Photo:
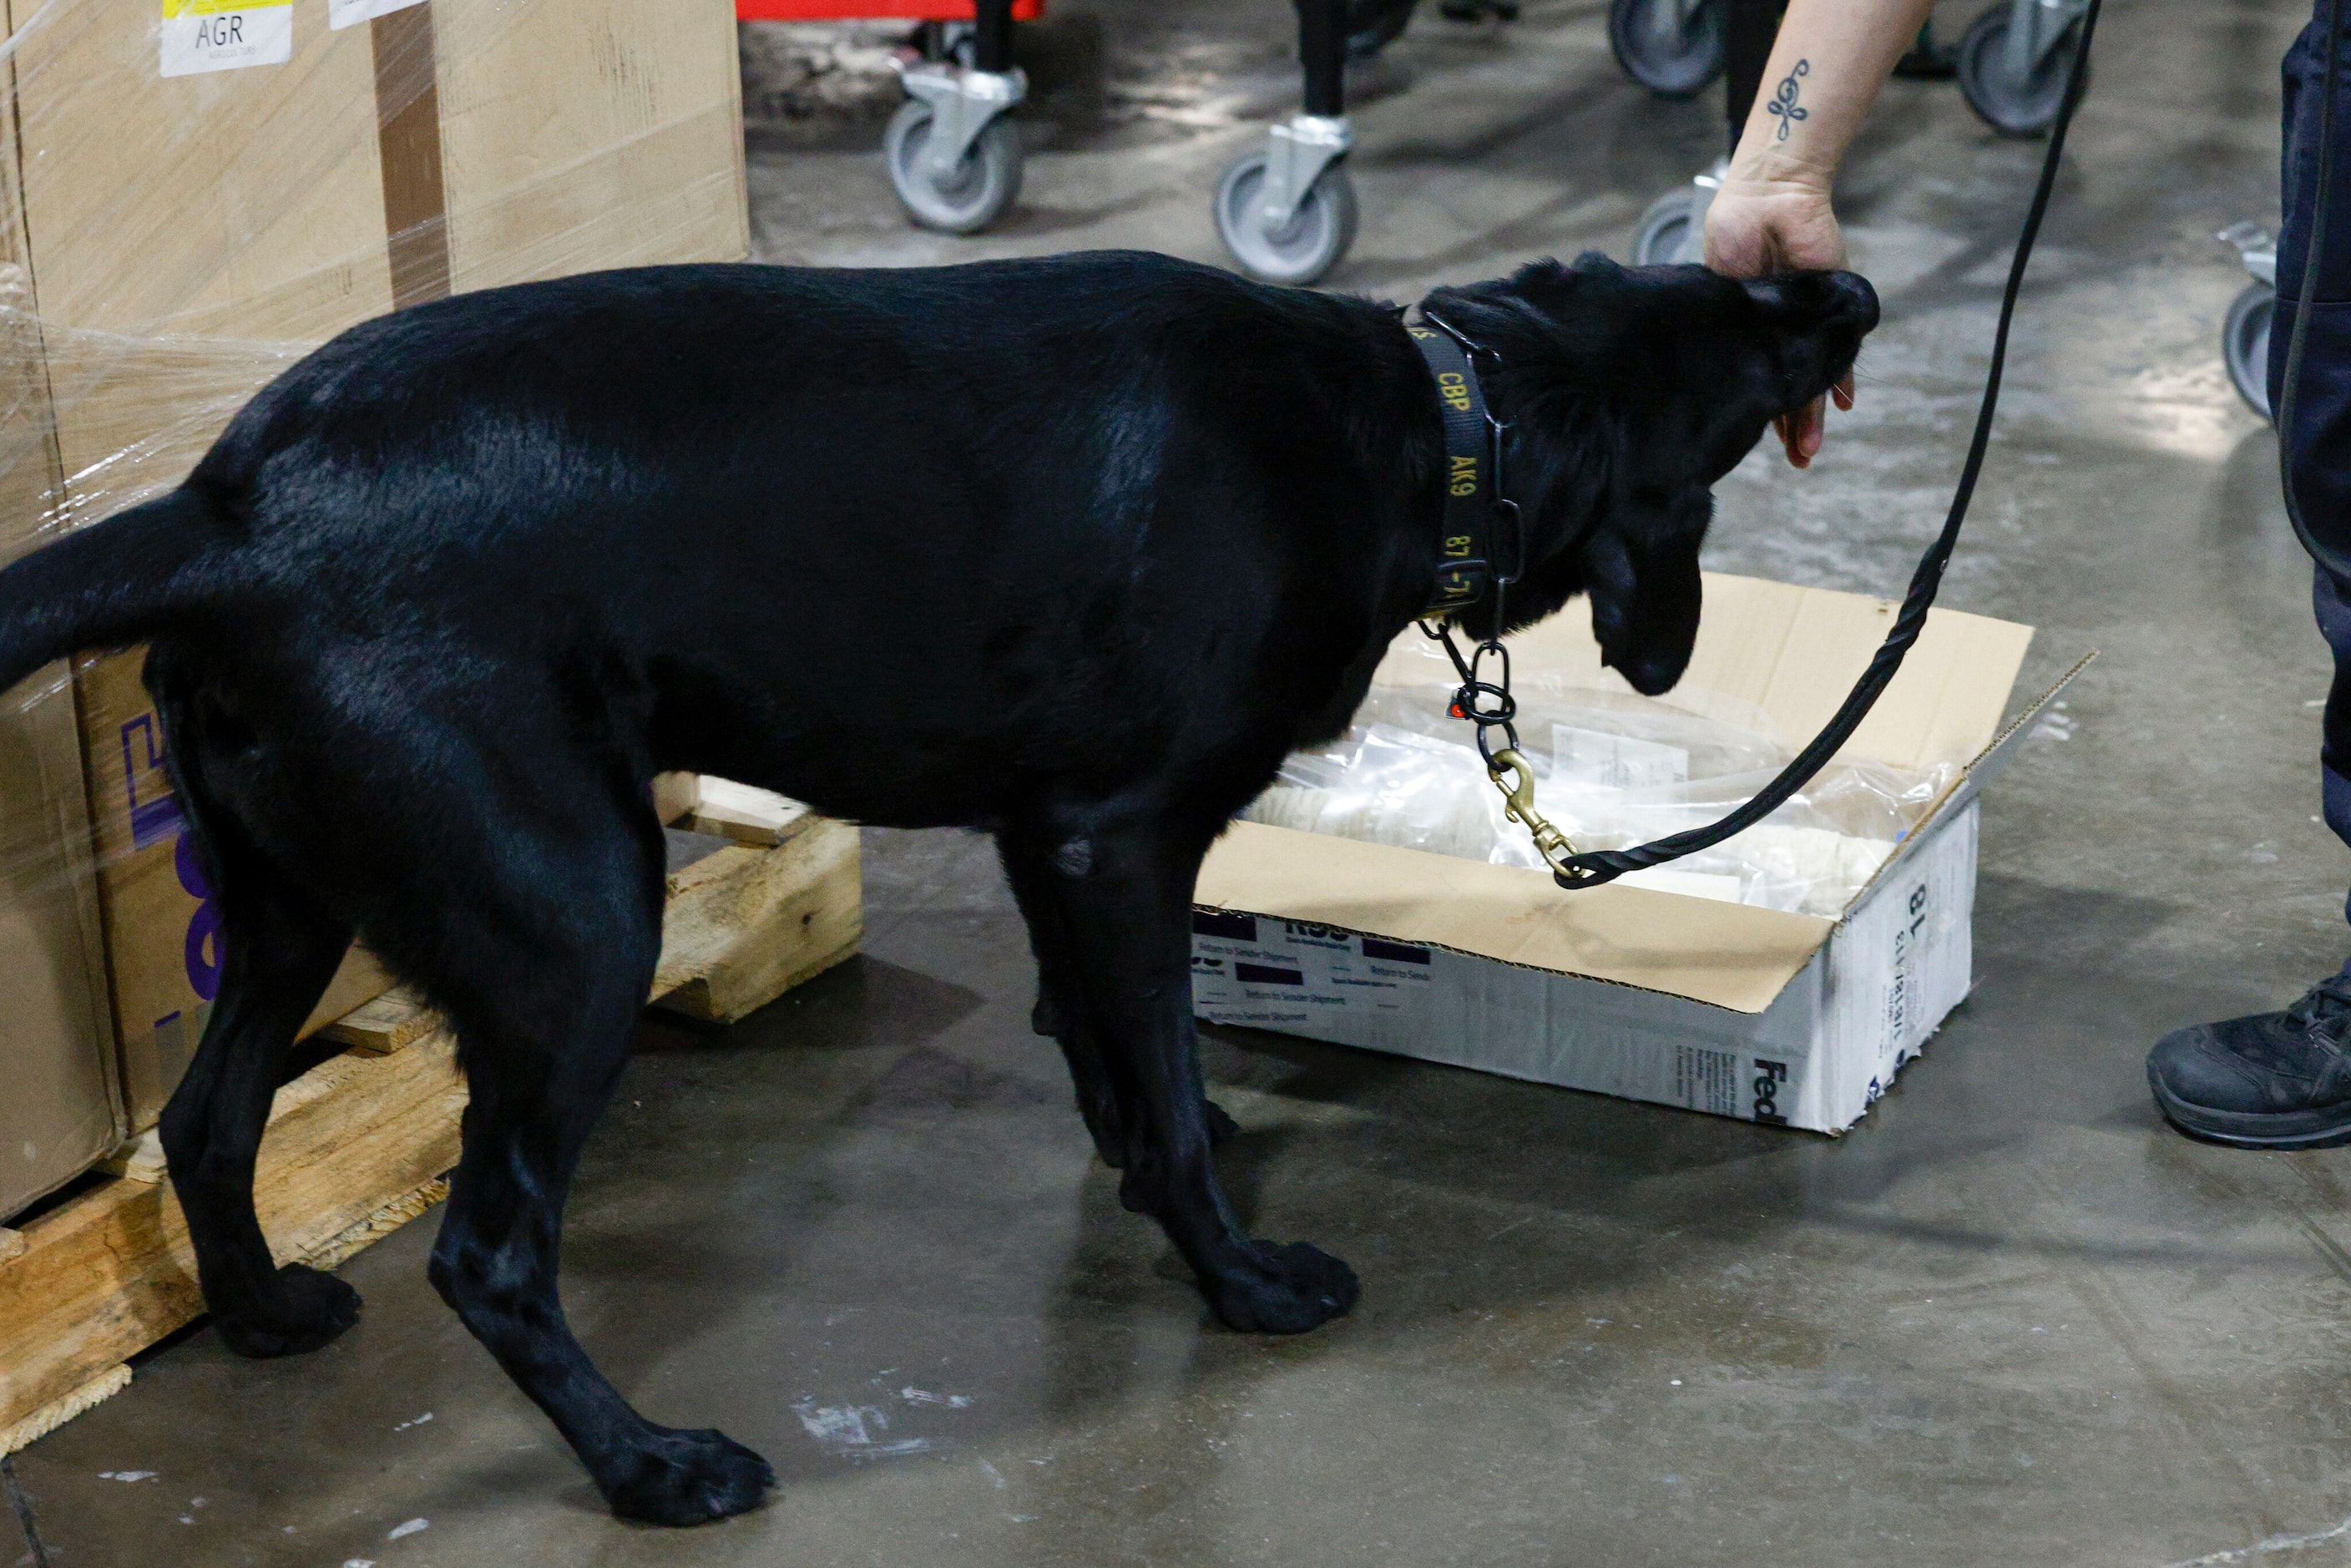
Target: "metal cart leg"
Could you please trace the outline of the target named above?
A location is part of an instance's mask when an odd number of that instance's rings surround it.
[[[1706,215],[1762,84],[1762,79],[1783,8],[1782,0],[1717,0],[1720,6],[1721,68],[1725,76],[1727,134],[1725,156],[1687,184],[1667,192],[1646,208],[1635,227],[1631,251],[1635,266],[1692,264],[1703,261],[1703,234]]]
[[[1303,105],[1306,115],[1336,119],[1344,117],[1344,60],[1345,5],[1343,0],[1294,0],[1299,17],[1300,47],[1303,78]]]
[[[907,99],[885,131],[884,151],[894,190],[912,220],[924,226],[956,234],[973,234],[988,226],[1017,196],[1022,175],[1022,152],[1016,126],[1007,114],[1027,97],[1026,75],[1012,64],[1011,0],[977,0],[975,63],[968,68],[946,60],[925,60],[901,72]]]
[[[1353,132],[1343,107],[1347,0],[1297,0],[1304,83],[1303,111],[1272,126],[1265,150],[1247,154],[1230,166],[1220,183],[1214,209],[1219,234],[1229,251],[1247,271],[1265,281],[1299,285],[1314,283],[1343,256],[1353,237],[1358,215],[1355,195],[1342,161],[1353,144]]]
[[[1013,71],[1011,0],[977,0],[975,36],[976,52],[974,65],[978,71],[1002,75]]]

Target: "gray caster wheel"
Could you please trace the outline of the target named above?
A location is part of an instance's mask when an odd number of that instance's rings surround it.
[[[1660,97],[1682,99],[1696,95],[1714,80],[1725,67],[1723,0],[1610,0],[1607,36],[1618,64],[1631,79]]]
[[[934,110],[928,103],[911,98],[895,112],[885,131],[883,152],[894,192],[910,217],[921,227],[966,235],[987,228],[1017,197],[1022,178],[1022,152],[1016,123],[1002,115],[989,122],[974,141],[946,183],[935,182],[922,170],[920,161],[931,131]]]
[[[2004,57],[2011,22],[2011,5],[2002,2],[1977,17],[1963,36],[1959,47],[1957,75],[1964,98],[1977,115],[2001,135],[2028,140],[2043,136],[2056,120],[2064,100],[2066,78],[2081,37],[2078,24],[2067,26],[2056,47],[2045,52],[2021,81],[2007,73]]]
[[[1261,150],[1244,156],[1228,168],[1215,198],[1215,219],[1223,244],[1247,272],[1262,281],[1303,287],[1320,279],[1344,256],[1354,237],[1358,217],[1357,199],[1345,168],[1335,163],[1323,169],[1285,225],[1267,230],[1257,204],[1266,176],[1268,154]]]
[[[2250,408],[2266,420],[2272,417],[2266,388],[2272,325],[2275,311],[2276,295],[2272,287],[2254,281],[2241,290],[2230,306],[2221,333],[2224,357],[2232,384]]]
[[[1671,190],[1652,203],[1643,214],[1635,229],[1631,249],[1633,266],[1650,266],[1698,263],[1703,261],[1703,223],[1711,193],[1692,183]]]

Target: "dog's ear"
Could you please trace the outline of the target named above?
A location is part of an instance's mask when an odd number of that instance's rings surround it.
[[[1553,257],[1544,257],[1523,265],[1514,272],[1498,292],[1515,296],[1538,308],[1596,277],[1622,274],[1622,267],[1604,253],[1594,250],[1580,254],[1572,264],[1564,264]]]
[[[1606,665],[1617,670],[1638,693],[1654,697],[1670,690],[1681,678],[1692,653],[1700,617],[1702,591],[1698,558],[1711,512],[1711,495],[1703,487],[1687,487],[1667,497],[1637,499],[1619,506],[1606,524],[1592,531],[1582,554],[1593,631]]]

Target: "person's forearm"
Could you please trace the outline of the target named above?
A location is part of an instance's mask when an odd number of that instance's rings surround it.
[[[1790,0],[1728,178],[1750,186],[1797,184],[1825,192],[1830,188],[1839,163],[1892,68],[1926,21],[1933,0]]]

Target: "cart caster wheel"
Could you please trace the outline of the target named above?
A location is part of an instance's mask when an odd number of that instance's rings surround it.
[[[1636,225],[1631,249],[1633,266],[1651,266],[1700,263],[1703,259],[1703,226],[1711,192],[1690,183],[1669,191],[1651,204]]]
[[[2079,23],[2068,27],[2057,46],[2043,56],[2022,82],[2011,78],[2004,69],[2004,57],[2011,22],[2011,8],[2004,2],[1979,16],[1963,35],[1959,47],[1957,71],[1960,89],[1972,110],[1999,134],[2015,138],[2034,140],[2045,134],[2054,122],[2064,101],[2066,79],[2081,39]]]
[[[2222,329],[2223,354],[2230,376],[2239,394],[2252,411],[2266,420],[2273,417],[2268,397],[2267,381],[2272,324],[2275,314],[2276,294],[2272,287],[2254,281],[2240,292],[2230,307]]]
[[[1725,68],[1723,0],[1611,0],[1608,19],[1608,38],[1618,64],[1632,80],[1661,98],[1687,99],[1705,89]]]
[[[989,226],[1018,196],[1023,173],[1022,154],[1017,125],[1007,116],[995,119],[980,132],[946,183],[934,182],[921,168],[921,157],[930,135],[935,112],[929,103],[910,98],[893,115],[884,134],[884,154],[894,192],[911,219],[922,227],[958,235],[975,234]]]
[[[1358,202],[1346,169],[1335,164],[1326,167],[1311,186],[1288,222],[1277,229],[1266,229],[1257,204],[1266,175],[1268,154],[1261,151],[1246,155],[1229,167],[1221,182],[1215,200],[1215,217],[1219,235],[1228,251],[1252,277],[1270,283],[1303,286],[1316,282],[1343,258],[1353,243],[1358,221]]]

